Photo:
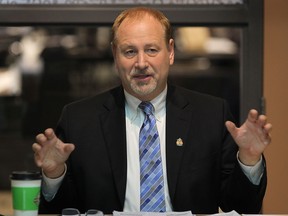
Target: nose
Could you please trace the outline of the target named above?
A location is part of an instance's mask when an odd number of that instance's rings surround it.
[[[148,66],[146,56],[144,52],[139,52],[137,56],[137,61],[135,65],[136,67],[137,68],[142,70],[147,68]]]

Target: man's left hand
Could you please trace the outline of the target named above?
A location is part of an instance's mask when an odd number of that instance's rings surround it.
[[[265,149],[271,142],[271,137],[270,133],[272,129],[272,125],[269,123],[267,123],[267,117],[264,115],[259,115],[256,110],[253,109],[249,111],[248,116],[245,122],[238,128],[233,122],[229,121],[225,123],[228,130],[239,147],[239,154],[238,156],[240,161],[244,164],[248,166],[252,166],[256,164],[260,160],[261,156]]]

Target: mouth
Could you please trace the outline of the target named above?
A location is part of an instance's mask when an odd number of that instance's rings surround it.
[[[138,81],[149,81],[150,79],[151,77],[152,79],[152,75],[146,74],[136,74],[138,75],[134,75],[133,78],[134,79]]]

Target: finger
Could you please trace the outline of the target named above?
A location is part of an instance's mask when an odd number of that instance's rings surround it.
[[[264,139],[268,141],[265,141],[265,143],[269,142],[269,144],[272,140],[271,138],[272,124],[268,123],[263,127]]]
[[[34,161],[37,167],[41,167],[43,163],[41,158],[40,151],[42,147],[37,143],[34,143],[32,146],[32,148],[34,152]]]
[[[269,145],[270,144],[272,140],[270,136],[271,135],[269,135],[264,142],[266,144],[264,145]]]
[[[40,145],[37,143],[33,143],[32,148],[32,149],[35,153],[40,151],[42,149],[41,145]]]
[[[43,163],[42,160],[41,160],[39,155],[35,154],[34,155],[34,161],[37,167],[42,167]]]
[[[272,140],[271,137],[271,133],[270,133],[272,129],[272,124],[268,123],[264,125],[262,129],[262,140],[265,145],[266,145],[270,144]]]
[[[269,133],[272,131],[272,124],[270,123],[268,123],[263,126],[265,127],[263,127],[266,132]]]
[[[47,129],[46,129],[44,133],[48,140],[49,139],[50,140],[56,137],[56,136],[53,129],[49,128]]]
[[[36,137],[36,139],[37,143],[41,145],[42,144],[47,141],[47,137],[42,133],[40,135],[39,133]]]
[[[264,115],[260,115],[258,118],[257,122],[261,127],[265,127],[264,126],[267,122],[267,117]]]
[[[270,144],[272,139],[271,138],[270,134],[266,134],[266,136],[262,138],[262,142],[266,145],[269,145]]]
[[[257,110],[253,109],[251,109],[248,114],[248,118],[247,119],[252,122],[255,123],[256,122],[258,117],[258,113]]]
[[[74,152],[75,146],[74,144],[67,144],[69,143],[65,144],[64,148],[64,152],[70,154],[73,150]]]

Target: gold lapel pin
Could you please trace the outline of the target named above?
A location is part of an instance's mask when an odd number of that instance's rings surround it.
[[[183,140],[180,138],[179,137],[176,141],[176,145],[179,146],[183,146]]]

